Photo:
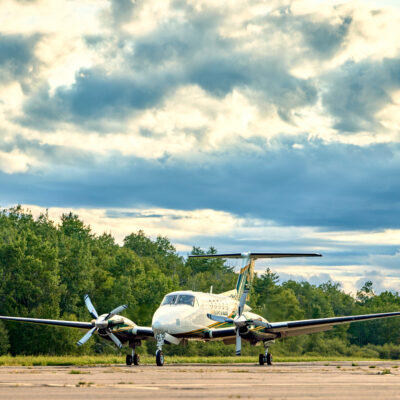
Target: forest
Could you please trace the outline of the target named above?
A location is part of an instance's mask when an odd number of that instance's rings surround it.
[[[19,206],[0,211],[0,315],[87,321],[91,319],[82,298],[87,292],[99,313],[104,313],[121,304],[130,305],[123,314],[139,325],[150,325],[152,315],[166,293],[180,289],[209,291],[212,284],[214,294],[235,288],[237,276],[233,268],[220,259],[186,259],[178,254],[168,238],[160,236],[153,240],[142,231],[129,234],[120,246],[110,234],[96,235],[78,216],[71,213],[62,215],[60,223],[56,224],[45,213],[36,218],[28,211]],[[400,298],[399,293],[388,291],[375,295],[372,282],[367,281],[355,297],[345,293],[338,283],[329,281],[319,285],[294,281],[280,282],[277,274],[267,268],[264,273],[255,276],[248,303],[254,311],[271,321],[291,320],[373,313],[400,310]],[[284,339],[275,344],[274,353],[285,355],[335,355],[400,359],[400,317],[379,320],[342,325],[327,332]],[[0,321],[0,354],[22,355],[47,354],[51,355],[109,353],[118,351],[111,345],[97,338],[78,348],[75,343],[83,334],[75,329]],[[165,353],[184,355],[234,355],[234,349],[221,343],[195,342],[185,346],[165,346]],[[205,251],[194,245],[192,254],[217,253],[216,249],[211,247]],[[153,353],[155,344],[147,341],[139,351]],[[243,354],[258,354],[259,350],[246,345]]]

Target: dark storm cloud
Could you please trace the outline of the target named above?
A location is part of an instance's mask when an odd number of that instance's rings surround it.
[[[36,64],[34,53],[34,48],[39,38],[38,35],[31,36],[15,35],[6,35],[0,34],[0,83],[6,83],[13,80],[26,80],[32,72]]]
[[[335,128],[343,132],[374,131],[377,129],[383,129],[376,120],[375,114],[379,111],[386,105],[391,103],[391,93],[400,88],[400,58],[387,58],[380,61],[374,61],[368,60],[357,63],[353,62],[348,62],[342,67],[326,76],[326,81],[329,88],[323,97],[323,102],[325,106],[330,113],[336,120]]]
[[[207,208],[226,211],[244,217],[253,217],[275,221],[279,225],[313,226],[328,229],[371,229],[398,228],[398,222],[395,216],[400,214],[400,188],[398,184],[400,169],[400,145],[376,145],[363,148],[340,144],[305,143],[303,149],[296,150],[289,141],[279,143],[276,149],[251,157],[244,157],[239,153],[220,154],[206,159],[201,163],[164,159],[155,161],[119,157],[104,159],[100,165],[83,164],[75,166],[74,170],[63,170],[62,165],[46,175],[1,175],[2,203],[21,203],[68,207],[81,206],[107,208],[145,206],[192,210]]]

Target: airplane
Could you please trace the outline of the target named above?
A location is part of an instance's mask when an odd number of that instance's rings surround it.
[[[165,344],[182,344],[189,340],[197,340],[206,341],[221,340],[226,344],[236,344],[236,355],[241,356],[242,340],[248,341],[252,345],[263,344],[265,353],[259,354],[259,365],[272,364],[272,356],[268,348],[278,339],[330,330],[334,325],[374,319],[398,316],[400,312],[395,312],[291,321],[271,322],[252,312],[246,302],[251,286],[254,274],[254,264],[257,259],[295,257],[321,257],[316,253],[252,253],[197,255],[188,256],[194,258],[213,258],[242,259],[242,265],[235,289],[219,294],[196,292],[188,290],[177,291],[166,294],[153,316],[151,327],[137,325],[132,321],[118,314],[127,308],[127,305],[122,305],[105,314],[99,316],[88,295],[84,296],[85,304],[93,320],[88,322],[57,320],[4,316],[0,316],[1,320],[15,321],[87,329],[88,331],[76,344],[80,346],[87,342],[93,334],[114,342],[117,347],[122,348],[124,344],[132,348],[132,353],[126,356],[126,365],[139,365],[140,358],[136,351],[142,340],[155,340],[157,344],[156,357],[157,366],[164,366],[164,357],[162,349]]]

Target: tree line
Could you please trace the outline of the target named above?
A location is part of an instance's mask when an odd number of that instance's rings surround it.
[[[96,235],[78,216],[71,213],[62,215],[59,224],[54,223],[45,212],[36,219],[29,211],[18,207],[0,211],[0,315],[87,321],[91,319],[82,298],[87,292],[99,313],[106,313],[121,303],[130,305],[123,314],[140,325],[150,325],[152,315],[166,293],[181,289],[209,291],[212,284],[214,294],[235,288],[237,276],[233,268],[220,259],[186,259],[179,255],[167,237],[159,236],[153,240],[141,231],[126,236],[121,247],[110,234]],[[277,274],[268,269],[263,274],[255,276],[249,302],[253,310],[271,321],[293,320],[400,310],[400,297],[398,293],[387,291],[378,295],[374,293],[372,283],[367,281],[356,297],[345,293],[338,284],[331,281],[318,285],[290,280],[280,284]],[[332,331],[287,339],[277,342],[275,352],[281,354],[351,355],[355,354],[386,358],[400,358],[400,317],[335,327]],[[90,341],[79,349],[75,343],[82,335],[80,330],[0,321],[0,354],[85,354],[116,351],[111,345],[98,339]],[[229,355],[234,353],[232,347],[217,343],[191,343],[187,346],[166,346],[165,351],[170,354]],[[206,252],[194,246],[191,254],[214,254],[218,251],[211,246]],[[149,342],[144,344],[142,351],[153,352],[154,345]],[[255,354],[260,351],[246,345],[244,353]]]

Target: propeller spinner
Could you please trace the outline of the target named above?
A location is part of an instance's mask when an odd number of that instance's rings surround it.
[[[110,328],[113,326],[123,322],[123,320],[111,320],[109,319],[126,309],[128,305],[122,305],[117,307],[110,312],[105,316],[99,316],[90,299],[87,293],[84,297],[85,304],[90,314],[94,319],[92,322],[93,328],[86,333],[76,344],[80,346],[87,342],[90,338],[96,331],[100,329],[105,330],[106,333],[115,344],[118,348],[122,348],[122,344],[120,340],[113,334]]]

